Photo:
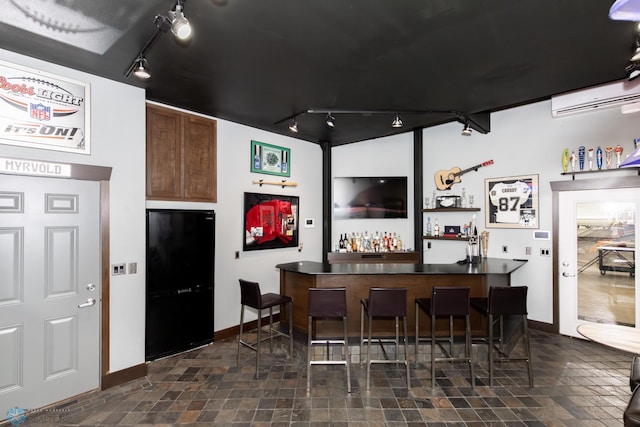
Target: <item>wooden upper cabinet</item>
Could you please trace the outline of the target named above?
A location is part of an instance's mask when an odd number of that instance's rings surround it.
[[[216,121],[152,105],[147,105],[147,169],[146,178],[147,198],[154,200],[171,200],[217,202],[216,127]]]

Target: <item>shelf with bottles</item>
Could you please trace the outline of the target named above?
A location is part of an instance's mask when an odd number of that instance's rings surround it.
[[[469,236],[464,237],[458,236],[447,236],[443,235],[439,236],[429,236],[425,235],[421,238],[424,240],[439,240],[460,241],[464,241],[468,242],[470,238]]]
[[[450,207],[448,208],[424,208],[423,207],[422,212],[476,212],[481,210],[480,208],[474,207],[462,208]]]

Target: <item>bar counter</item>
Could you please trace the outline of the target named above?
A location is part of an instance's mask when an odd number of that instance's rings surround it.
[[[360,337],[360,299],[368,297],[369,287],[407,287],[407,307],[409,334],[413,335],[415,327],[415,298],[430,297],[433,286],[469,286],[471,290],[471,297],[487,297],[489,286],[510,286],[511,282],[510,274],[526,264],[526,260],[484,258],[479,264],[363,264],[328,264],[310,261],[304,261],[279,264],[275,266],[280,270],[280,292],[293,298],[293,327],[298,331],[306,334],[308,325],[308,288],[326,288],[345,287],[347,296],[348,322],[348,332],[350,337]],[[341,322],[332,320],[319,320],[314,322],[314,334],[319,337],[335,337],[341,334]],[[375,321],[374,328],[387,336],[395,334],[395,324],[392,320]],[[486,330],[484,318],[472,310],[472,331],[477,334]],[[421,331],[429,331],[431,321],[423,314],[420,321]],[[436,325],[438,330],[445,331],[448,324],[445,318]],[[463,321],[456,322],[456,330],[463,331]],[[288,319],[288,313],[283,312],[282,320]]]

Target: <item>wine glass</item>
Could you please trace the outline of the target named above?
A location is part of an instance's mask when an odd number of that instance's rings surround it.
[[[430,198],[428,197],[424,197],[425,208],[430,208]]]
[[[468,197],[469,207],[473,207],[474,201],[474,195],[469,195]]]

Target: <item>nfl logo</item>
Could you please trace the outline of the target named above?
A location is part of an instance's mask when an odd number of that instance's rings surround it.
[[[46,121],[50,120],[50,116],[51,108],[42,104],[36,104],[30,103],[30,117],[34,119],[42,121]]]

